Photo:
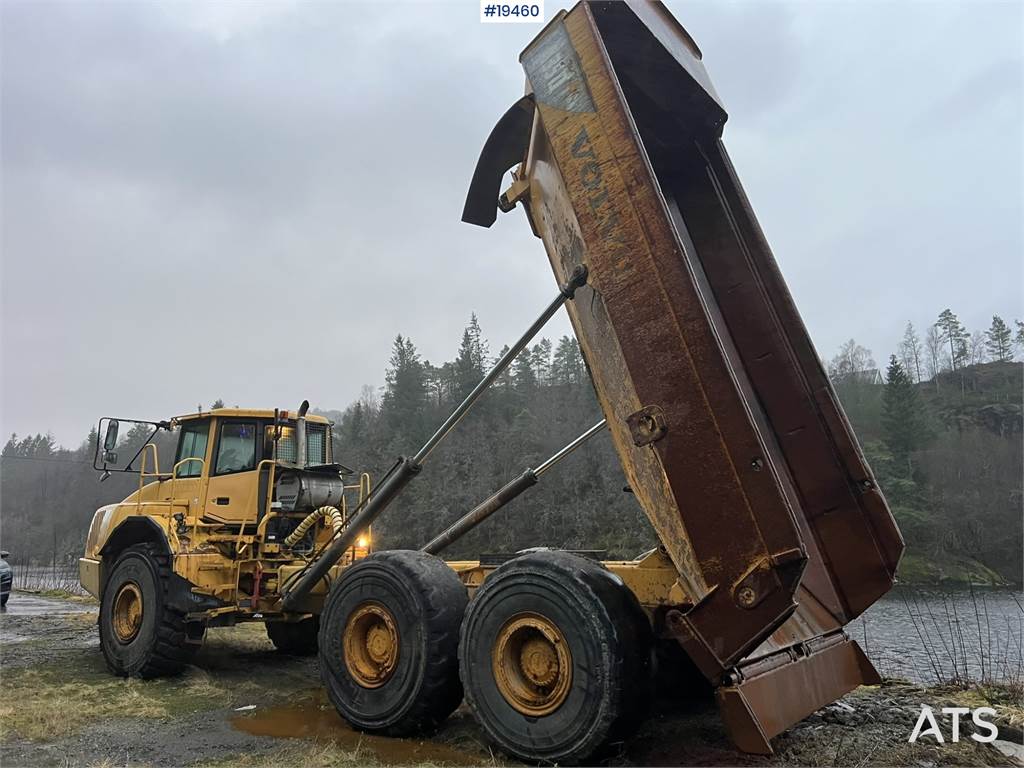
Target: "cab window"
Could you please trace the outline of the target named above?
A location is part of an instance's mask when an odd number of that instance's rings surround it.
[[[214,473],[220,475],[252,470],[256,467],[257,425],[253,422],[243,422],[229,421],[222,424],[220,429]]]
[[[177,477],[199,477],[202,473],[203,464],[201,460],[205,459],[208,440],[209,421],[188,421],[182,427],[175,461],[176,465],[186,459],[199,459],[195,461],[189,461],[177,467],[176,473]]]

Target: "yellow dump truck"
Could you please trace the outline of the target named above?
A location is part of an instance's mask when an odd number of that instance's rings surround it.
[[[307,634],[317,623],[321,674],[331,702],[355,728],[400,736],[432,730],[465,699],[486,734],[502,751],[522,759],[562,764],[585,761],[642,720],[655,688],[687,694],[696,675],[710,686],[738,749],[770,754],[772,736],[878,674],[843,628],[892,586],[904,543],[806,332],[721,141],[726,113],[710,83],[698,46],[660,3],[631,2],[583,2],[555,16],[521,55],[527,91],[500,120],[483,147],[464,210],[464,221],[488,227],[501,212],[521,207],[545,250],[559,287],[548,307],[427,442],[349,504],[337,496],[348,488],[327,444],[315,458],[283,455],[280,436],[250,458],[248,494],[235,517],[236,492],[217,490],[224,425],[250,417],[256,435],[309,431],[323,422],[290,414],[219,412],[182,419],[175,468],[122,503],[97,512],[82,569],[84,584],[102,599],[100,630],[108,660],[122,674],[162,672],[164,660],[180,663],[205,626],[248,618]],[[424,468],[432,452],[561,306],[566,305],[606,417],[540,466],[529,468],[417,551],[367,552],[358,545],[372,523]],[[564,456],[607,428],[631,488],[657,533],[661,546],[630,561],[601,562],[587,553],[538,549],[478,561],[444,562],[438,553],[536,483]],[[159,620],[156,662],[134,662],[130,646]],[[206,418],[211,438],[183,449],[187,425]],[[287,511],[286,502],[309,486],[308,502]],[[307,524],[301,553],[290,528]],[[181,470],[198,463],[194,479]]]

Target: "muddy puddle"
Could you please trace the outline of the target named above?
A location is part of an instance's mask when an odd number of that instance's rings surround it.
[[[482,761],[481,756],[465,752],[443,743],[413,739],[390,738],[361,733],[348,726],[322,694],[311,699],[284,706],[263,708],[231,718],[232,727],[251,735],[281,738],[300,738],[325,743],[332,743],[387,765],[408,765],[426,762],[456,765],[479,765]]]

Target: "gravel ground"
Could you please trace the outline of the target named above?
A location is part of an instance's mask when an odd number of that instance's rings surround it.
[[[192,668],[179,679],[149,682],[117,680],[106,674],[96,637],[96,605],[16,594],[0,620],[0,663],[5,680],[0,722],[0,763],[4,766],[187,766],[204,764],[258,766],[410,765],[414,764],[493,765],[503,760],[493,755],[465,707],[459,710],[431,740],[399,740],[370,737],[349,730],[323,698],[315,659],[288,657],[275,652],[258,624],[211,631]],[[968,693],[895,682],[854,692],[803,721],[772,742],[777,754],[770,758],[743,755],[731,749],[720,719],[709,700],[671,707],[664,703],[628,743],[614,745],[601,761],[609,765],[819,765],[842,766],[911,765],[927,768],[945,765],[1023,765],[1003,752],[1022,754],[1019,702],[1000,703],[990,693]],[[969,740],[967,727],[959,744],[937,745],[927,737],[912,745],[906,742],[924,703],[937,708],[966,701],[969,707],[993,700],[1002,717],[1001,748]]]

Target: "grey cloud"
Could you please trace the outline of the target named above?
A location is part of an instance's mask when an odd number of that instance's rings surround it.
[[[486,232],[459,222],[463,195],[480,147],[495,120],[523,90],[518,53],[539,28],[526,25],[480,25],[473,4],[399,5],[336,3],[260,6],[263,12],[212,24],[199,4],[5,2],[2,11],[3,330],[3,429],[48,430],[73,443],[101,412],[161,418],[222,397],[232,404],[287,407],[306,397],[325,407],[344,407],[365,383],[380,384],[394,334],[410,334],[431,361],[451,358],[470,312],[476,310],[494,351],[514,337],[555,289],[542,249],[517,211]],[[694,36],[730,113],[725,140],[821,352],[828,356],[851,334],[883,359],[910,318],[921,327],[949,304],[973,327],[1020,311],[1020,56],[1019,11],[1008,5],[678,3],[672,9]],[[550,333],[569,330],[561,318]]]

